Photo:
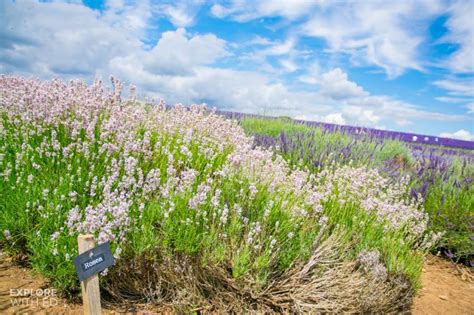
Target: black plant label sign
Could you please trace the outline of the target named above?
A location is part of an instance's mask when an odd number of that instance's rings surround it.
[[[94,275],[98,273],[115,264],[114,258],[111,251],[109,242],[106,242],[75,257],[74,257],[73,261],[77,275],[80,281],[84,281]]]

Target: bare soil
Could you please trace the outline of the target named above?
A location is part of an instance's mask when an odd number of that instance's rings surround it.
[[[449,261],[435,256],[431,256],[426,259],[421,278],[423,287],[418,295],[415,299],[412,309],[412,313],[416,315],[455,314],[474,314],[474,269],[453,264]]]
[[[429,314],[474,314],[474,273],[472,269],[456,266],[447,260],[432,256],[426,260],[422,276],[423,289],[415,299],[411,312],[416,315]],[[27,269],[14,264],[11,260],[0,253],[0,314],[78,314],[82,314],[82,305],[67,302],[55,293],[44,278]],[[103,314],[133,313],[150,314],[155,313],[146,307],[134,309],[120,309],[114,306],[105,305]]]
[[[63,314],[82,315],[83,311],[82,304],[74,304],[60,297],[57,292],[52,291],[53,289],[45,278],[35,273],[30,269],[24,268],[14,263],[9,257],[5,257],[0,251],[0,314]],[[105,304],[107,305],[102,305],[103,315],[116,314],[136,313],[145,314],[152,314],[152,312],[139,309],[129,310]]]
[[[10,259],[0,254],[0,314],[44,314],[57,313],[82,314],[82,305],[77,305],[68,303],[63,299],[59,298],[57,294],[48,287],[47,282],[43,277],[33,274],[32,271],[15,265]]]

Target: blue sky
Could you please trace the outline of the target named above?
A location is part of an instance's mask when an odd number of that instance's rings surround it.
[[[135,84],[141,98],[163,99],[169,104],[205,103],[222,109],[271,115],[287,115],[296,118],[452,137],[474,141],[474,1],[439,1],[435,0],[395,1],[256,0],[214,1],[6,1],[0,3],[0,73],[18,74],[46,79],[57,77],[66,79],[79,78],[92,82],[96,78],[107,80],[111,74],[128,84]]]

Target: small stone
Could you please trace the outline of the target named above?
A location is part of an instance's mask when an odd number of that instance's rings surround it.
[[[448,297],[443,295],[441,295],[438,297],[442,300],[448,300]]]

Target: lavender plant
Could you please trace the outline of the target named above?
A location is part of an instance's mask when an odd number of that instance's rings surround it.
[[[473,160],[467,155],[448,158],[442,155],[435,155],[431,152],[419,158],[419,162],[417,176],[412,185],[412,196],[419,194],[424,200],[426,210],[430,217],[430,229],[437,232],[445,231],[437,250],[453,261],[464,263],[469,266],[474,267],[474,189],[472,182],[474,175],[474,167]]]
[[[386,311],[405,307],[418,285],[422,256],[436,236],[425,234],[427,218],[420,203],[409,198],[407,182],[391,185],[378,173],[364,167],[329,165],[316,175],[303,169],[292,167],[284,158],[270,150],[255,146],[236,121],[228,120],[200,106],[166,108],[164,103],[153,105],[136,102],[132,86],[129,99],[121,99],[122,85],[112,77],[113,90],[108,91],[99,80],[90,86],[83,82],[40,81],[2,75],[0,79],[0,210],[1,247],[11,254],[26,255],[32,267],[52,278],[57,287],[74,296],[79,286],[70,260],[76,253],[76,238],[79,233],[93,233],[100,243],[110,240],[118,265],[103,277],[102,287],[114,296],[132,292],[141,299],[181,305],[212,304],[242,310],[254,307],[260,310],[353,311],[368,309]],[[373,282],[371,275],[356,261],[363,251],[377,251],[388,276],[376,281],[382,298],[365,302],[364,296],[372,294],[361,289]],[[395,286],[405,276],[409,290]],[[347,287],[340,279],[357,284]]]
[[[423,201],[425,210],[430,216],[428,228],[438,235],[444,234],[434,251],[443,253],[451,259],[473,265],[474,242],[472,241],[474,233],[474,202],[472,189],[473,167],[474,157],[469,149],[452,149],[436,146],[403,143],[395,140],[384,139],[384,134],[379,135],[373,131],[352,127],[337,128],[333,125],[316,124],[282,119],[242,116],[241,123],[248,133],[253,136],[257,145],[276,149],[291,165],[305,167],[310,171],[317,173],[335,160],[342,165],[368,166],[377,169],[393,182],[400,182],[409,175],[410,180],[406,184],[410,186],[412,198]],[[458,141],[455,145],[459,146],[464,142]],[[396,133],[388,138],[397,138]],[[445,139],[437,144],[446,143]]]

